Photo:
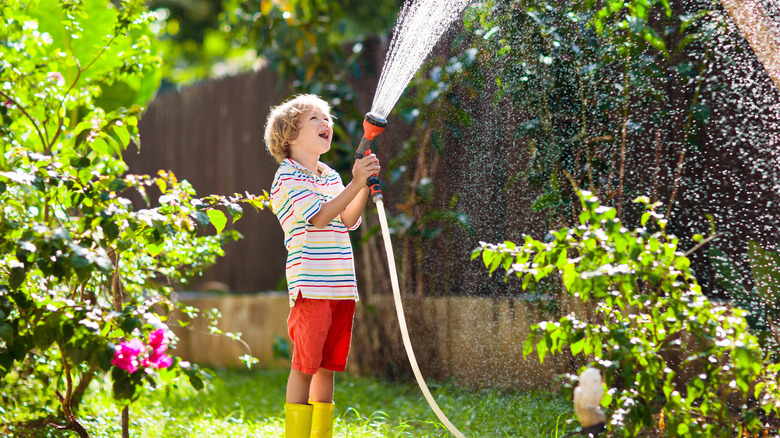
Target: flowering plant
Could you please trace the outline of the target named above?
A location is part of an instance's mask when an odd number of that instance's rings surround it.
[[[171,366],[173,362],[172,358],[165,353],[169,345],[168,332],[165,328],[154,329],[149,335],[147,345],[135,338],[121,343],[114,351],[114,357],[111,363],[121,369],[126,371],[131,374],[140,368],[147,369],[158,369],[167,368]]]
[[[171,299],[172,285],[183,285],[198,276],[223,253],[222,245],[239,237],[237,230],[225,230],[228,220],[223,209],[235,220],[243,213],[242,203],[261,209],[266,198],[239,195],[198,197],[190,183],[163,169],[154,175],[132,175],[122,157],[130,144],[140,145],[138,126],[143,105],[154,95],[160,80],[158,51],[150,24],[153,17],[142,0],[70,0],[66,2],[35,0],[2,0],[0,35],[0,232],[0,389],[1,411],[22,409],[31,417],[62,411],[61,427],[88,437],[76,414],[91,381],[109,371],[115,400],[125,406],[156,385],[154,371],[159,371],[160,379],[186,377],[197,390],[209,376],[195,364],[171,359],[165,353],[172,335],[161,323],[180,305]],[[54,378],[63,385],[47,385]],[[35,397],[35,403],[26,403],[27,397]]]

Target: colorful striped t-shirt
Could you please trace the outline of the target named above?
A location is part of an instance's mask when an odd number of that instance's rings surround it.
[[[320,209],[322,203],[331,200],[345,189],[338,173],[323,163],[317,162],[321,176],[316,175],[299,163],[289,158],[283,161],[275,175],[271,191],[271,204],[284,232],[287,252],[286,274],[291,307],[294,306],[299,290],[304,298],[358,300],[352,248],[348,231],[356,229],[360,224],[360,220],[349,230],[338,216],[323,228],[318,228],[308,222]]]

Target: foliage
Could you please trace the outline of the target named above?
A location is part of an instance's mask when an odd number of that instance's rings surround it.
[[[526,178],[540,193],[532,206],[537,210],[551,212],[551,226],[577,222],[569,213],[577,202],[576,189],[564,183],[566,174],[571,175],[579,186],[586,187],[617,208],[618,216],[623,218],[623,200],[632,199],[642,192],[651,193],[653,202],[667,196],[670,213],[687,155],[701,144],[698,134],[710,113],[699,97],[711,52],[707,43],[723,20],[715,3],[684,4],[665,0],[595,1],[552,3],[544,1],[509,2],[497,0],[472,9],[465,21],[466,29],[475,35],[472,46],[479,49],[480,64],[494,67],[494,101],[508,101],[523,114],[524,122],[516,124],[515,135],[527,142],[530,162],[526,171],[517,177]],[[655,149],[655,173],[643,181],[627,184],[628,168],[648,149]],[[672,150],[676,160],[664,154],[659,159],[658,150],[663,147]],[[675,166],[675,172],[660,172],[661,166]]]
[[[373,61],[361,56],[368,41],[383,35],[394,21],[400,3],[396,0],[383,0],[366,5],[356,0],[341,2],[290,0],[262,2],[251,0],[227,0],[223,6],[222,26],[229,30],[226,34],[231,44],[253,48],[263,62],[264,67],[275,73],[279,78],[278,89],[284,84],[291,84],[293,92],[318,94],[330,103],[335,117],[334,136],[331,151],[322,159],[346,177],[351,170],[355,148],[362,134],[362,120],[371,102],[362,102],[351,81],[360,78],[367,73],[378,73]]]
[[[642,193],[665,204],[663,210],[686,246],[693,237],[674,208],[687,195],[692,203],[713,192],[701,179],[686,177],[710,155],[703,148],[714,145],[709,105],[724,82],[716,68],[737,49],[723,42],[736,40],[726,33],[728,18],[716,2],[608,1],[562,2],[493,0],[472,4],[464,14],[462,27],[444,39],[438,53],[414,80],[396,108],[396,117],[411,124],[411,138],[384,167],[398,210],[390,209],[392,227],[405,242],[401,255],[401,272],[407,276],[407,290],[425,293],[450,290],[449,281],[434,284],[459,262],[460,242],[472,239],[472,233],[489,233],[497,240],[509,239],[517,228],[534,234],[577,223],[577,186],[587,188],[607,204],[615,206],[624,223],[637,224],[641,211],[628,201]],[[502,211],[517,208],[525,213],[527,204],[539,215],[509,225],[501,216]],[[463,290],[493,293],[513,286],[488,287],[469,285]],[[451,217],[441,221],[421,221],[429,212],[446,211]],[[493,220],[483,219],[473,197],[490,206]],[[491,171],[490,179],[469,175]],[[696,271],[709,269],[697,260]],[[714,286],[705,281],[707,294]]]
[[[757,340],[749,331],[744,311],[711,302],[705,297],[691,272],[688,257],[678,250],[678,239],[666,233],[667,218],[655,211],[659,203],[652,204],[646,197],[637,200],[646,207],[639,228],[629,232],[618,218],[616,208],[601,206],[597,198],[588,192],[583,192],[579,226],[552,231],[544,242],[527,236],[522,246],[507,242],[497,245],[483,243],[473,251],[473,259],[480,256],[491,273],[503,267],[507,276],[517,276],[525,286],[548,277],[560,281],[564,296],[573,300],[575,309],[589,308],[589,318],[584,311],[572,312],[556,321],[544,321],[533,326],[525,344],[524,353],[528,356],[535,348],[542,362],[548,354],[560,354],[566,349],[589,360],[591,365],[602,370],[609,391],[601,403],[612,411],[607,429],[620,436],[635,436],[654,429],[659,415],[664,418],[667,436],[701,437],[742,435],[742,427],[752,435],[761,431],[768,415],[776,418],[780,408],[780,388],[775,380],[780,364],[766,364]]]
[[[743,285],[739,276],[737,264],[723,251],[718,248],[711,248],[708,252],[709,259],[716,270],[715,275],[717,283],[730,293],[735,305],[748,311],[746,317],[752,330],[758,337],[764,348],[771,356],[773,362],[780,361],[780,301],[776,298],[780,288],[780,254],[769,249],[762,248],[757,242],[751,241],[748,245],[747,256],[749,263],[753,287],[749,288]]]
[[[195,0],[184,2],[173,0],[152,0],[148,7],[155,12],[156,19],[152,26],[166,55],[163,65],[163,77],[176,85],[185,85],[200,80],[267,66],[275,70],[281,66],[282,80],[294,75],[286,68],[293,65],[306,69],[315,63],[318,70],[329,63],[327,75],[317,71],[317,87],[329,84],[331,73],[351,72],[353,67],[343,64],[344,49],[369,37],[386,32],[393,24],[402,1],[386,0],[369,3],[353,0],[334,2],[309,2],[297,0],[251,1],[225,0]],[[348,62],[355,62],[354,55]]]
[[[223,8],[223,0],[191,0],[186,2],[175,0],[153,0],[147,3],[149,8],[154,14],[155,18],[150,27],[157,38],[157,43],[165,56],[161,63],[162,90],[190,84],[202,79],[237,73],[251,68],[257,64],[258,58],[254,48],[231,43],[228,33],[223,29],[220,18]]]
[[[115,397],[124,404],[138,397],[145,384],[154,385],[154,373],[129,374],[111,366],[115,346],[127,338],[146,337],[154,329],[163,328],[166,315],[174,306],[169,297],[173,286],[199,274],[222,253],[221,245],[240,236],[234,231],[222,231],[227,221],[224,209],[236,220],[241,214],[240,202],[263,209],[265,197],[214,195],[199,199],[189,183],[164,170],[153,176],[128,174],[121,156],[130,142],[138,143],[138,117],[159,83],[158,58],[148,24],[152,18],[141,0],[114,2],[87,0],[59,3],[53,0],[5,2],[0,14],[0,96],[4,102],[0,110],[0,269],[6,282],[0,285],[0,394],[4,406],[15,406],[25,379],[41,379],[59,401],[68,428],[86,436],[73,412],[94,375],[111,371]],[[202,386],[202,373],[197,366],[177,361],[174,370],[187,376],[195,387]],[[217,235],[202,233],[210,223],[216,228]],[[150,202],[150,191],[162,193],[157,202]],[[45,399],[39,405],[44,412],[52,407]]]
[[[282,436],[283,426],[284,385],[290,373],[284,370],[218,370],[203,391],[196,391],[168,372],[161,373],[159,387],[142,395],[133,406],[132,436],[148,438],[180,438],[198,436],[219,437]],[[572,415],[571,404],[561,397],[542,392],[493,389],[476,390],[458,387],[449,383],[437,383],[435,388],[443,408],[455,424],[469,436],[541,437],[560,438],[573,428],[565,423]],[[359,438],[378,437],[442,437],[446,432],[420,394],[415,382],[394,382],[339,373],[336,377],[334,400],[336,408],[334,436]],[[110,438],[119,436],[116,419],[118,414],[112,403],[109,383],[97,379],[90,388],[89,397],[84,403],[85,425],[93,437]],[[13,420],[19,412],[10,410],[4,414],[0,411],[0,435],[23,436],[30,438],[69,436],[65,433],[37,434],[26,429],[24,424]]]

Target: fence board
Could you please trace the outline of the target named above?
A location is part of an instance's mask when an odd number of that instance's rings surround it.
[[[270,106],[285,97],[277,91],[277,79],[268,72],[260,71],[208,81],[176,92],[169,92],[155,99],[149,106],[140,123],[141,151],[131,148],[125,157],[132,173],[153,174],[160,169],[172,170],[179,179],[187,179],[202,197],[211,194],[228,195],[247,191],[257,194],[270,187],[277,164],[267,152],[262,141],[262,131]],[[256,212],[248,206],[243,218],[234,225],[229,225],[243,234],[244,238],[227,246],[225,256],[199,280],[191,286],[196,289],[208,281],[223,282],[231,291],[275,290],[283,279],[285,256],[281,230],[273,214],[267,211]]]

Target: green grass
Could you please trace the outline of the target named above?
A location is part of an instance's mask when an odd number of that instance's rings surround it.
[[[131,406],[131,436],[148,438],[201,437],[283,437],[283,406],[287,371],[217,371],[215,377],[203,391],[195,391],[186,383],[170,382],[145,395]],[[510,392],[493,389],[477,390],[460,388],[447,383],[430,388],[438,404],[456,427],[468,437],[560,437],[575,427],[567,421],[574,417],[569,402],[560,397],[540,392]],[[389,382],[338,373],[336,380],[336,419],[334,437],[445,437],[450,436],[434,415],[414,383]],[[119,411],[112,401],[109,382],[96,382],[85,399],[80,418],[92,437],[115,437],[120,436]],[[58,431],[50,427],[24,427],[24,412],[6,411],[0,415],[0,436],[39,438],[44,437],[76,437],[75,433]]]

